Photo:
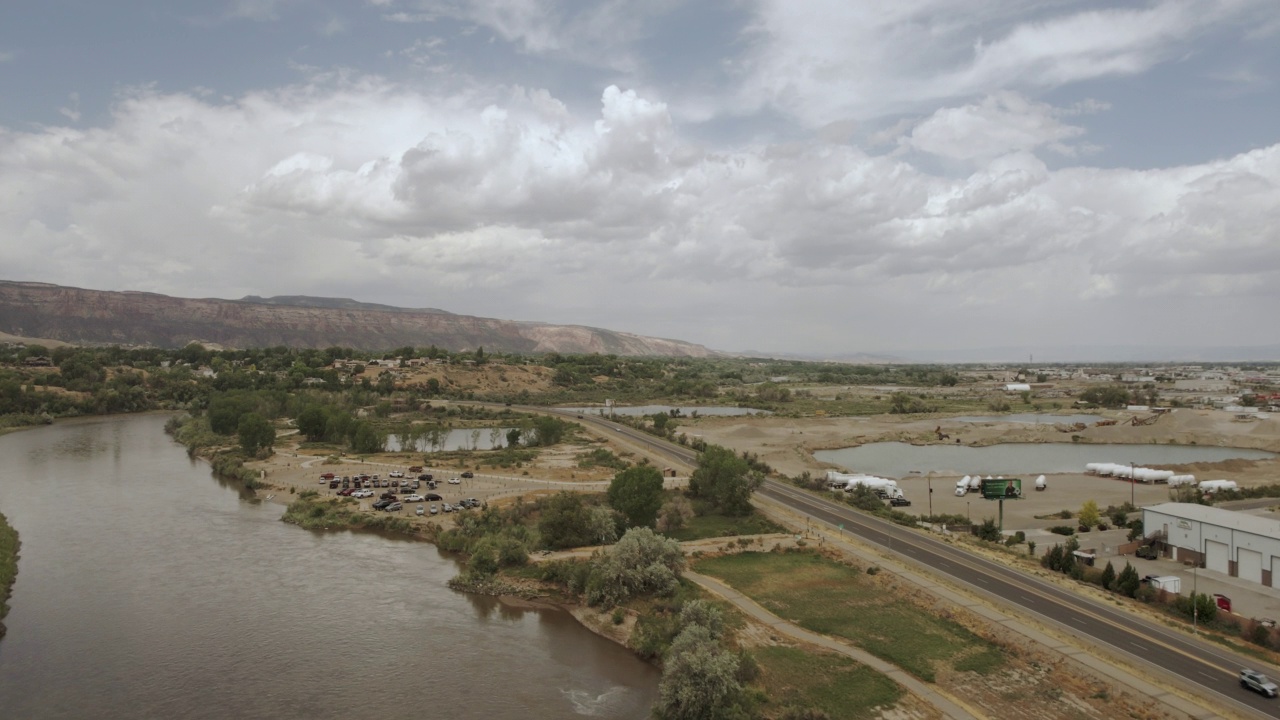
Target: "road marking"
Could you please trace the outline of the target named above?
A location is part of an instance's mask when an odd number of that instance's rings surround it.
[[[1201,671],[1197,671],[1197,673],[1211,680],[1217,680],[1220,679],[1216,677],[1208,674]]]

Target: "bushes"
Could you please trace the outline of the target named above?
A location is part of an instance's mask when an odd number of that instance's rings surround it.
[[[683,551],[676,541],[657,535],[650,528],[632,528],[604,555],[592,563],[592,568],[586,584],[587,602],[592,605],[616,605],[633,596],[644,595],[671,595],[678,585],[679,573],[684,567]]]
[[[1067,536],[1071,536],[1075,533],[1075,529],[1069,526],[1054,526],[1047,528],[1049,532],[1056,534]]]

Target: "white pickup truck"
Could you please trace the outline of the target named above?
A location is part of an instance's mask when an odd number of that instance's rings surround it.
[[[1240,683],[1242,687],[1253,690],[1267,697],[1273,698],[1277,696],[1277,685],[1269,680],[1266,676],[1259,672],[1248,669],[1243,669],[1240,673]]]

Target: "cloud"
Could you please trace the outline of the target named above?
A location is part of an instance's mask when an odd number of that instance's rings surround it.
[[[1044,146],[1062,155],[1074,156],[1078,149],[1070,142],[1084,134],[1083,128],[1063,123],[1059,118],[1063,113],[1046,104],[1029,101],[1016,93],[1002,92],[987,97],[979,103],[955,108],[943,108],[915,126],[901,142],[911,148],[943,157],[960,160],[991,158],[1013,151],[1029,151]]]
[[[819,0],[803,3],[763,0],[747,34],[752,50],[743,61],[745,76],[734,101],[740,113],[770,106],[814,127],[845,118],[867,118],[931,108],[933,103],[1009,90],[1041,90],[1102,77],[1137,74],[1186,52],[1192,39],[1221,26],[1247,33],[1257,15],[1265,13],[1265,0],[1161,0],[1139,9],[1078,9],[1077,5],[1026,0],[982,5],[956,0],[906,0],[890,3]]]
[[[969,163],[962,177],[941,176],[901,155],[877,155],[850,144],[818,139],[705,148],[684,134],[661,99],[630,89],[606,86],[592,112],[577,112],[547,90],[509,87],[430,93],[375,77],[330,74],[299,85],[245,94],[229,102],[144,88],[120,97],[107,124],[92,128],[0,129],[0,234],[0,262],[7,276],[111,289],[139,289],[185,295],[289,294],[335,295],[505,317],[581,322],[692,339],[727,348],[848,347],[848,334],[832,335],[856,316],[861,338],[882,348],[943,344],[976,317],[1025,316],[1067,331],[1081,326],[1083,307],[1118,319],[1132,303],[1156,302],[1172,314],[1169,326],[1142,331],[1171,335],[1216,301],[1274,307],[1280,280],[1280,144],[1206,164],[1144,171],[1079,167],[1051,170],[1033,151],[1079,138],[1058,111],[1013,95],[998,95],[920,120],[907,137],[922,150]],[[737,318],[708,324],[696,317]]]
[[[283,9],[297,0],[231,0],[227,12],[228,17],[246,19],[257,21],[271,21],[278,20]]]

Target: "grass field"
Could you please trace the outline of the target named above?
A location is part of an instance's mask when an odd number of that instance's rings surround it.
[[[958,671],[991,672],[1004,663],[1000,649],[954,621],[931,612],[889,592],[863,571],[837,562],[813,552],[768,553],[748,552],[696,561],[693,569],[720,578],[774,613],[812,631],[849,640],[856,645],[926,681],[935,681],[938,669],[948,666]]]
[[[664,535],[678,541],[686,541],[710,538],[785,532],[785,529],[758,513],[754,512],[752,514],[740,517],[733,517],[715,514],[696,516],[688,522],[687,526],[679,530],[665,532]]]
[[[841,655],[805,651],[797,648],[774,646],[752,650],[761,671],[761,683],[767,691],[769,705],[780,710],[790,706],[823,710],[830,718],[864,718],[879,717],[882,710],[897,703],[903,693],[902,688],[883,674]]]

